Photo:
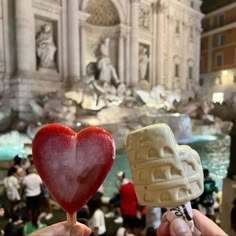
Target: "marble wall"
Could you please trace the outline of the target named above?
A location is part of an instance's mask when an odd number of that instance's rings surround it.
[[[86,76],[86,67],[89,63],[98,61],[98,52],[104,39],[109,38],[108,56],[120,80],[128,86],[134,86],[141,80],[148,80],[152,86],[160,84],[165,86],[169,89],[179,89],[184,91],[188,94],[193,94],[197,88],[199,77],[199,64],[201,21],[203,16],[200,11],[201,0],[77,0],[0,0],[0,91],[8,90],[12,94],[11,99],[13,109],[19,112],[21,118],[30,119],[30,108],[27,102],[34,96],[57,90],[69,82],[77,81]]]

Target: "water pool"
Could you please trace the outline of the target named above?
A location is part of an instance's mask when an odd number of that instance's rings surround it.
[[[229,163],[229,149],[230,139],[227,135],[223,137],[218,137],[215,139],[208,140],[204,139],[200,139],[197,141],[193,142],[189,145],[199,153],[202,162],[203,168],[208,168],[210,172],[211,177],[215,180],[218,187],[221,192],[222,188],[222,179],[226,176],[227,170]],[[117,180],[116,173],[121,170],[125,172],[127,178],[131,179],[131,174],[127,157],[126,153],[120,153],[116,155],[116,158],[111,170],[107,176],[103,184],[104,186],[104,192],[105,196],[112,197],[113,193],[117,191],[115,184]]]

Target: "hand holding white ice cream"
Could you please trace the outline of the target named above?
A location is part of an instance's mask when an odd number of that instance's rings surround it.
[[[127,138],[127,149],[128,157],[137,196],[140,204],[148,206],[168,208],[167,209],[170,214],[167,213],[166,218],[170,221],[175,217],[180,217],[186,220],[189,224],[191,230],[193,230],[192,213],[190,202],[190,200],[194,199],[201,195],[204,189],[203,184],[203,172],[199,155],[196,151],[185,145],[178,145],[172,132],[169,126],[163,123],[148,126],[137,130],[130,133]]]

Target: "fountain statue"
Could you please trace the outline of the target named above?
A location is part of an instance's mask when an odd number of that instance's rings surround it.
[[[49,24],[46,24],[42,26],[40,31],[37,33],[36,38],[36,50],[39,61],[39,68],[49,68],[54,69],[56,66],[54,57],[57,49],[54,42],[51,27]]]

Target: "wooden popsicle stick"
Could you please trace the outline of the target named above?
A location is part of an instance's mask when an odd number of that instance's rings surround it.
[[[67,223],[69,227],[70,225],[71,229],[77,222],[77,216],[76,211],[75,213],[71,215],[72,214],[67,213]]]

